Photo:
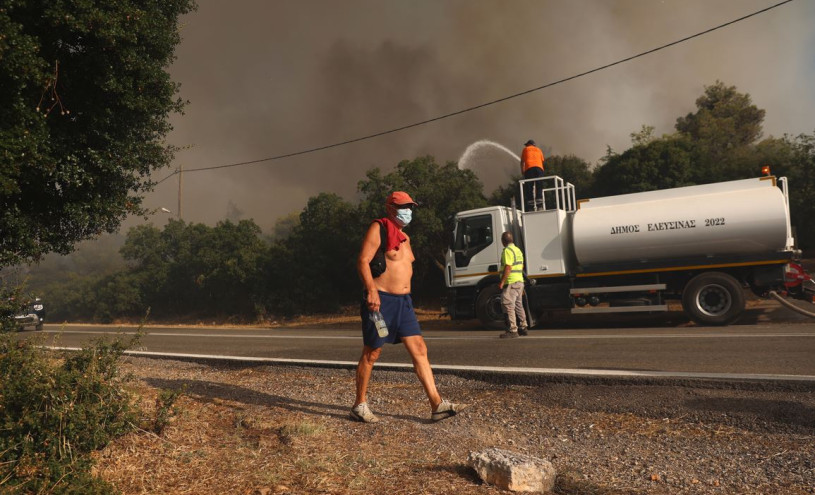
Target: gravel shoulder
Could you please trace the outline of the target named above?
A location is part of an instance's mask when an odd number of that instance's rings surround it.
[[[155,415],[159,390],[181,390],[173,419],[160,435],[137,430],[98,452],[97,472],[125,493],[352,494],[491,494],[506,493],[480,482],[466,463],[469,452],[498,447],[551,460],[558,472],[555,494],[707,494],[760,493],[815,494],[815,386],[703,382],[656,382],[581,380],[552,377],[529,382],[437,373],[437,382],[443,397],[472,404],[464,413],[435,425],[429,421],[429,407],[414,373],[374,369],[368,402],[383,421],[372,426],[348,420],[354,385],[354,370],[274,366],[243,366],[128,357],[123,359],[123,370],[133,376],[132,386],[148,415]],[[398,346],[389,352],[406,352]]]

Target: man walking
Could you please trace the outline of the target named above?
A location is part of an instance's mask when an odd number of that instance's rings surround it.
[[[502,291],[502,304],[507,322],[507,330],[499,337],[504,338],[516,338],[520,335],[524,336],[528,334],[526,317],[523,305],[523,293],[524,289],[523,266],[524,261],[522,251],[514,244],[513,235],[509,232],[504,232],[501,238],[504,248],[501,258],[501,279],[498,286]]]
[[[427,354],[427,350],[413,306],[410,294],[411,290],[412,266],[414,259],[409,237],[401,230],[412,221],[412,211],[417,205],[407,193],[398,190],[387,197],[386,204],[387,216],[376,220],[371,224],[364,238],[358,259],[357,270],[364,286],[364,298],[361,305],[362,328],[364,345],[356,374],[356,399],[349,416],[356,421],[371,423],[379,421],[367,405],[367,391],[373,367],[378,358],[385,343],[395,344],[403,342],[412,359],[414,368],[429,400],[431,408],[431,420],[438,421],[454,416],[467,405],[452,403],[441,398],[437,389]],[[369,265],[381,248],[385,253],[385,270],[374,279]],[[388,334],[381,338],[370,315],[377,312],[381,313],[387,326]],[[387,244],[381,247],[382,239]]]

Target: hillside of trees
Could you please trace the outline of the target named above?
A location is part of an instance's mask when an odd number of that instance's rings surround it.
[[[332,193],[323,193],[311,198],[300,214],[281,218],[272,235],[264,234],[253,220],[223,221],[213,227],[173,220],[161,229],[152,225],[135,226],[126,235],[118,262],[103,263],[106,269],[95,273],[63,273],[56,277],[52,262],[49,270],[30,269],[29,289],[47,298],[51,321],[110,321],[121,318],[141,318],[150,310],[151,319],[195,320],[209,318],[255,321],[297,314],[334,311],[358,302],[361,288],[354,268],[363,231],[372,219],[383,216],[383,202],[390,190],[405,189],[422,203],[408,229],[417,255],[413,287],[418,302],[437,303],[444,290],[443,261],[450,234],[450,218],[455,212],[494,204],[507,204],[518,188],[514,181],[485,196],[481,182],[470,170],[460,170],[455,162],[437,164],[431,155],[403,161],[386,175],[376,167],[357,183],[360,200],[355,205]],[[546,174],[557,174],[576,185],[579,199],[754,177],[759,175],[762,165],[770,165],[774,175],[790,177],[792,218],[801,248],[815,248],[814,209],[815,189],[815,134],[762,138],[764,111],[753,105],[749,95],[738,92],[736,88],[719,82],[707,87],[696,101],[696,111],[677,118],[674,133],[655,137],[654,128],[646,125],[631,135],[631,146],[620,153],[609,149],[603,160],[593,165],[576,156],[551,156],[546,159]]]

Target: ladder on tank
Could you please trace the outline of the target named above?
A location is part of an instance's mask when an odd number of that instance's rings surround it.
[[[519,181],[521,208],[524,213],[560,209],[568,212],[575,211],[576,205],[574,185],[557,176],[548,176],[540,178],[524,179]]]

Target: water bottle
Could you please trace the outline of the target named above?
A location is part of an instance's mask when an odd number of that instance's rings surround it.
[[[374,324],[377,330],[379,337],[385,337],[388,335],[388,331],[386,323],[383,316],[380,311],[370,312],[370,319]]]

